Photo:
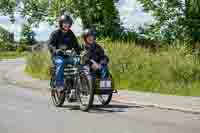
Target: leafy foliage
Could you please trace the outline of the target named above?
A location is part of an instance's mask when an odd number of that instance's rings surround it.
[[[43,21],[45,21],[45,20],[48,15],[48,6],[49,0],[22,0],[20,1],[22,6],[19,5],[19,12],[20,12],[22,16],[26,18],[29,24],[33,25],[38,26],[39,23]]]
[[[30,25],[24,24],[22,30],[21,35],[20,44],[25,44],[32,45],[36,43],[35,34],[34,30],[33,32]]]
[[[13,34],[1,27],[0,28],[0,40],[3,41],[7,41],[11,42],[14,41],[14,37]]]
[[[120,21],[118,12],[115,6],[115,2],[117,2],[117,0],[67,0],[18,0],[18,3],[14,0],[7,0],[2,2],[0,2],[0,12],[2,12],[5,14],[13,14],[15,10],[16,11],[19,12],[22,16],[26,18],[26,19],[30,25],[38,26],[39,22],[46,21],[50,23],[50,24],[54,24],[57,20],[59,16],[61,16],[64,12],[68,12],[70,13],[75,17],[80,17],[82,21],[84,29],[86,27],[94,26],[101,35],[106,35],[111,36],[117,33],[119,33],[120,27]]]
[[[0,51],[11,51],[15,50],[15,46],[13,45],[14,39],[14,38],[13,34],[12,34],[6,30],[4,28],[0,27]]]
[[[4,15],[9,15],[11,19],[11,23],[12,21],[14,24],[15,19],[14,18],[14,14],[17,4],[18,0],[1,0],[0,3],[0,13]]]
[[[154,24],[150,26],[149,30],[147,32],[151,39],[162,40],[171,42],[177,39],[185,41],[199,41],[199,36],[200,24],[199,26],[200,20],[200,15],[199,17],[200,12],[199,7],[200,7],[199,0],[184,0],[186,1],[180,0],[172,0],[174,1],[168,0],[139,0],[143,6],[145,11],[150,12],[155,18],[155,22]]]
[[[84,28],[88,27],[92,26],[91,25],[95,27],[99,33],[101,33],[103,36],[108,35],[106,36],[111,36],[116,33],[119,33],[120,29],[120,23],[119,14],[115,6],[115,1],[113,0],[80,0],[71,0],[71,9],[70,11],[74,13],[74,15],[79,17],[82,19],[83,25]],[[77,10],[74,10],[75,9]]]

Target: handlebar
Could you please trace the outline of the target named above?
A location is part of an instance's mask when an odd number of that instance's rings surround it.
[[[57,54],[61,53],[62,55],[73,56],[77,55],[74,49],[68,50],[70,49],[58,49],[56,53]]]

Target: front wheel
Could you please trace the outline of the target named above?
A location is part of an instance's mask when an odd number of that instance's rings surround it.
[[[71,92],[73,87],[72,80],[66,80],[66,84],[65,82],[66,86],[65,84],[66,87],[65,87],[67,91],[66,98],[68,102],[68,103],[72,103],[74,100],[72,96],[71,97]]]
[[[80,103],[80,109],[83,111],[89,111],[89,110],[93,103],[94,97],[94,89],[92,85],[92,82],[90,76],[83,73],[80,76],[80,81],[77,93],[77,96]]]
[[[50,82],[51,88],[51,96],[53,103],[56,107],[62,107],[63,103],[64,105],[65,99],[65,94],[66,96],[65,92],[58,92],[55,88],[55,84],[54,86],[55,82],[52,78]]]

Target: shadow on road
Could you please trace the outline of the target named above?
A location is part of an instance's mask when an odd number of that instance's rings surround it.
[[[65,108],[71,110],[80,110],[80,107],[77,105],[64,105],[60,108]]]
[[[115,113],[124,112],[128,112],[129,109],[134,108],[143,108],[143,107],[135,105],[130,105],[132,106],[128,105],[112,104],[104,106],[102,105],[93,105],[89,112],[90,113],[102,114],[103,113]],[[70,110],[75,110],[79,111],[80,109],[78,105],[65,105],[61,108],[66,108]]]
[[[90,112],[93,113],[112,113],[125,112],[129,112],[127,111],[131,108],[142,108],[141,106],[133,105],[129,106],[131,105],[125,105],[115,104],[111,104],[109,105],[104,106],[100,105],[93,105],[93,106]]]

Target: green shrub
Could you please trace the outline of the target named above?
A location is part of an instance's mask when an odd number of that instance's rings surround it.
[[[0,51],[15,51],[16,49],[16,45],[15,47],[12,43],[8,42],[0,42]]]
[[[19,52],[23,52],[28,50],[28,48],[26,44],[21,44],[17,47],[16,51]]]

